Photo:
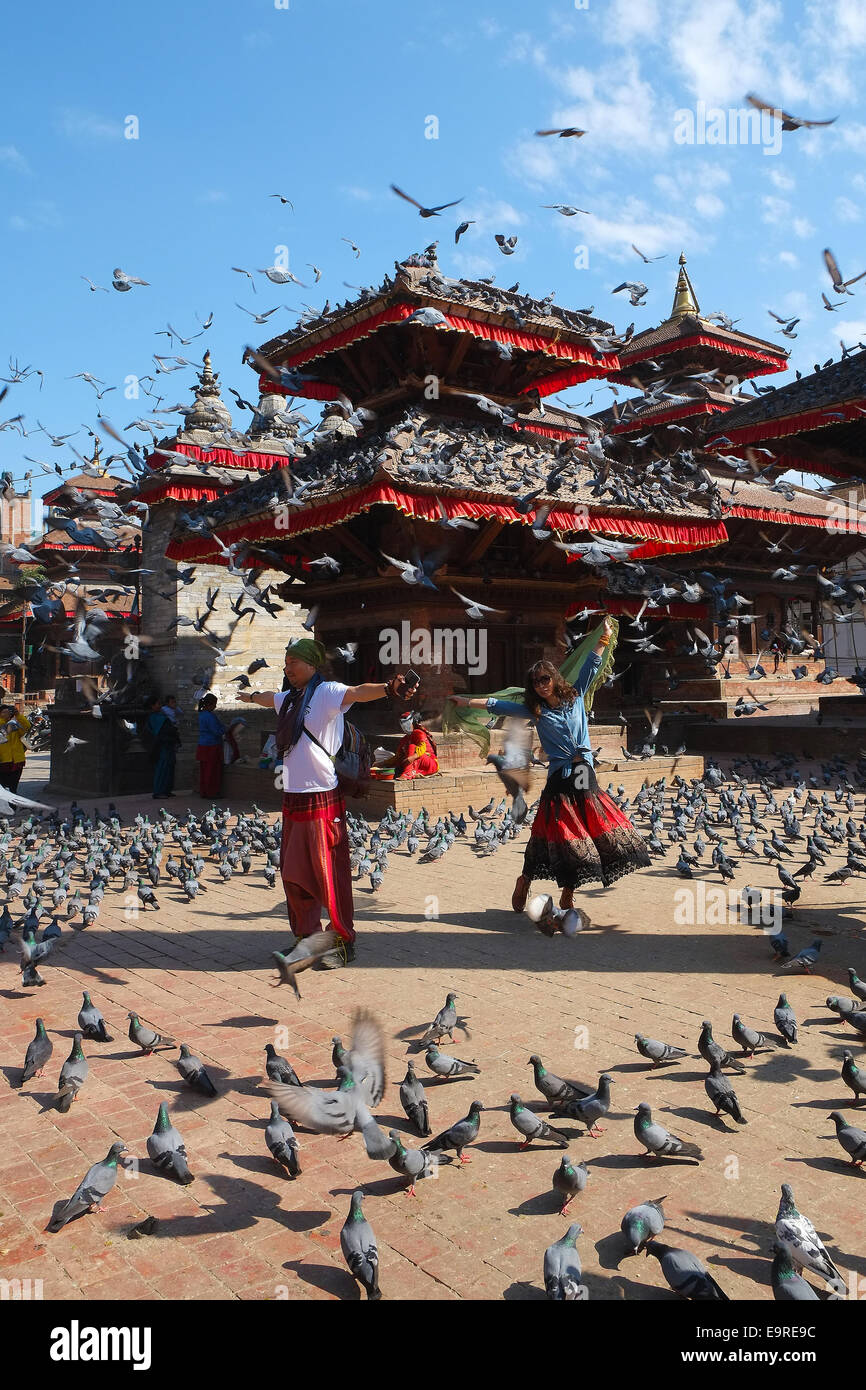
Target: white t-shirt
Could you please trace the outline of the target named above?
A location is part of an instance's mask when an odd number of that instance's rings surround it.
[[[322,744],[321,749],[303,731],[296,745],[283,757],[283,791],[295,793],[326,791],[337,787],[338,781],[334,766],[328,754],[334,755],[341,746],[344,733],[344,720],[341,705],[349,686],[325,680],[315,690],[306,711],[304,723]],[[274,706],[278,714],[288,691],[274,694]]]

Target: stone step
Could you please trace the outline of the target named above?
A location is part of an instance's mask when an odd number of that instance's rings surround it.
[[[394,782],[371,780],[368,798],[349,801],[350,806],[370,817],[381,816],[389,805],[397,810],[420,809],[422,804],[431,812],[466,811],[470,804],[477,809],[494,797],[497,804],[506,793],[494,769],[480,766],[476,769],[458,769],[431,777]],[[605,790],[610,782],[616,790],[621,784],[632,797],[646,781],[654,782],[664,777],[670,782],[677,775],[687,779],[702,777],[705,762],[701,755],[690,753],[677,758],[655,757],[638,761],[600,760],[595,769],[599,784]],[[230,804],[242,800],[255,803],[265,810],[279,809],[282,799],[274,784],[273,773],[251,765],[236,764],[225,769],[221,802]],[[532,801],[538,796],[546,780],[545,769],[533,769],[527,800]]]

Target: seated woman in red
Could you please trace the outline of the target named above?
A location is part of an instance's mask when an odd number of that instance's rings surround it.
[[[401,741],[396,752],[395,780],[404,780],[433,775],[439,772],[439,767],[436,746],[432,736],[418,723]]]

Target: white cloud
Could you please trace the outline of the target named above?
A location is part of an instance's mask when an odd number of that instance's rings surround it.
[[[805,239],[813,235],[815,231],[813,224],[805,217],[798,217],[793,219],[792,228],[796,236]]]
[[[694,200],[694,208],[700,216],[710,218],[718,218],[723,215],[726,205],[723,200],[715,194],[709,193],[701,193]]]
[[[27,160],[13,144],[0,145],[0,165],[23,174],[28,174],[32,172]]]
[[[608,43],[628,46],[637,39],[649,43],[657,42],[664,31],[658,0],[610,0],[604,7],[603,19],[598,28],[599,35]]]
[[[796,180],[788,173],[782,169],[774,168],[769,172],[769,180],[773,186],[781,191],[790,191],[794,189],[796,185]]]
[[[550,125],[576,125],[587,130],[591,151],[606,147],[632,153],[666,147],[672,138],[673,122],[660,121],[654,84],[641,78],[637,56],[627,53],[617,62],[601,68],[571,67],[557,74],[557,80],[567,95],[574,99],[576,104],[559,110]]]
[[[340,192],[349,197],[357,201],[361,201],[365,202],[372,201],[374,196],[370,190],[356,185],[340,186]]]
[[[761,221],[772,224],[777,224],[786,220],[791,210],[791,205],[787,200],[773,195],[763,195],[761,202],[762,208]]]
[[[196,201],[201,204],[215,204],[225,202],[228,197],[227,193],[222,190],[213,189],[202,192],[198,197]]]
[[[62,135],[72,139],[100,140],[121,139],[123,132],[123,123],[121,119],[110,120],[95,113],[75,108],[63,108],[57,120],[57,128]]]
[[[47,228],[55,228],[61,225],[61,219],[56,204],[50,200],[38,200],[26,206],[23,211],[9,216],[8,224],[11,229],[18,231],[32,231]]]
[[[763,87],[769,80],[770,63],[775,68],[775,57],[781,47],[779,29],[783,16],[781,4],[773,0],[754,0],[746,9],[735,0],[714,0],[712,6],[680,3],[672,15],[667,5],[665,19],[669,35],[670,54],[695,97],[711,104],[742,104],[745,91]],[[774,92],[773,100],[780,99]]]
[[[788,251],[780,251],[778,258],[780,263],[790,268],[797,268],[799,265],[799,260],[795,253]]]
[[[835,201],[834,207],[836,217],[842,222],[849,223],[861,220],[861,213],[859,207],[852,200],[845,196],[839,196]]]

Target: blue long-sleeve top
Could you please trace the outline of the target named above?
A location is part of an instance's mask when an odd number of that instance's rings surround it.
[[[198,741],[200,746],[216,746],[222,743],[225,727],[212,711],[201,710],[198,717],[199,731]]]
[[[578,696],[571,704],[554,709],[543,706],[537,718],[523,702],[491,698],[487,700],[487,707],[493,714],[526,719],[534,723],[542,747],[549,760],[548,779],[555,773],[569,768],[578,760],[593,764],[586,711],[582,698],[601,665],[601,656],[593,652],[587,658],[573,684]]]

